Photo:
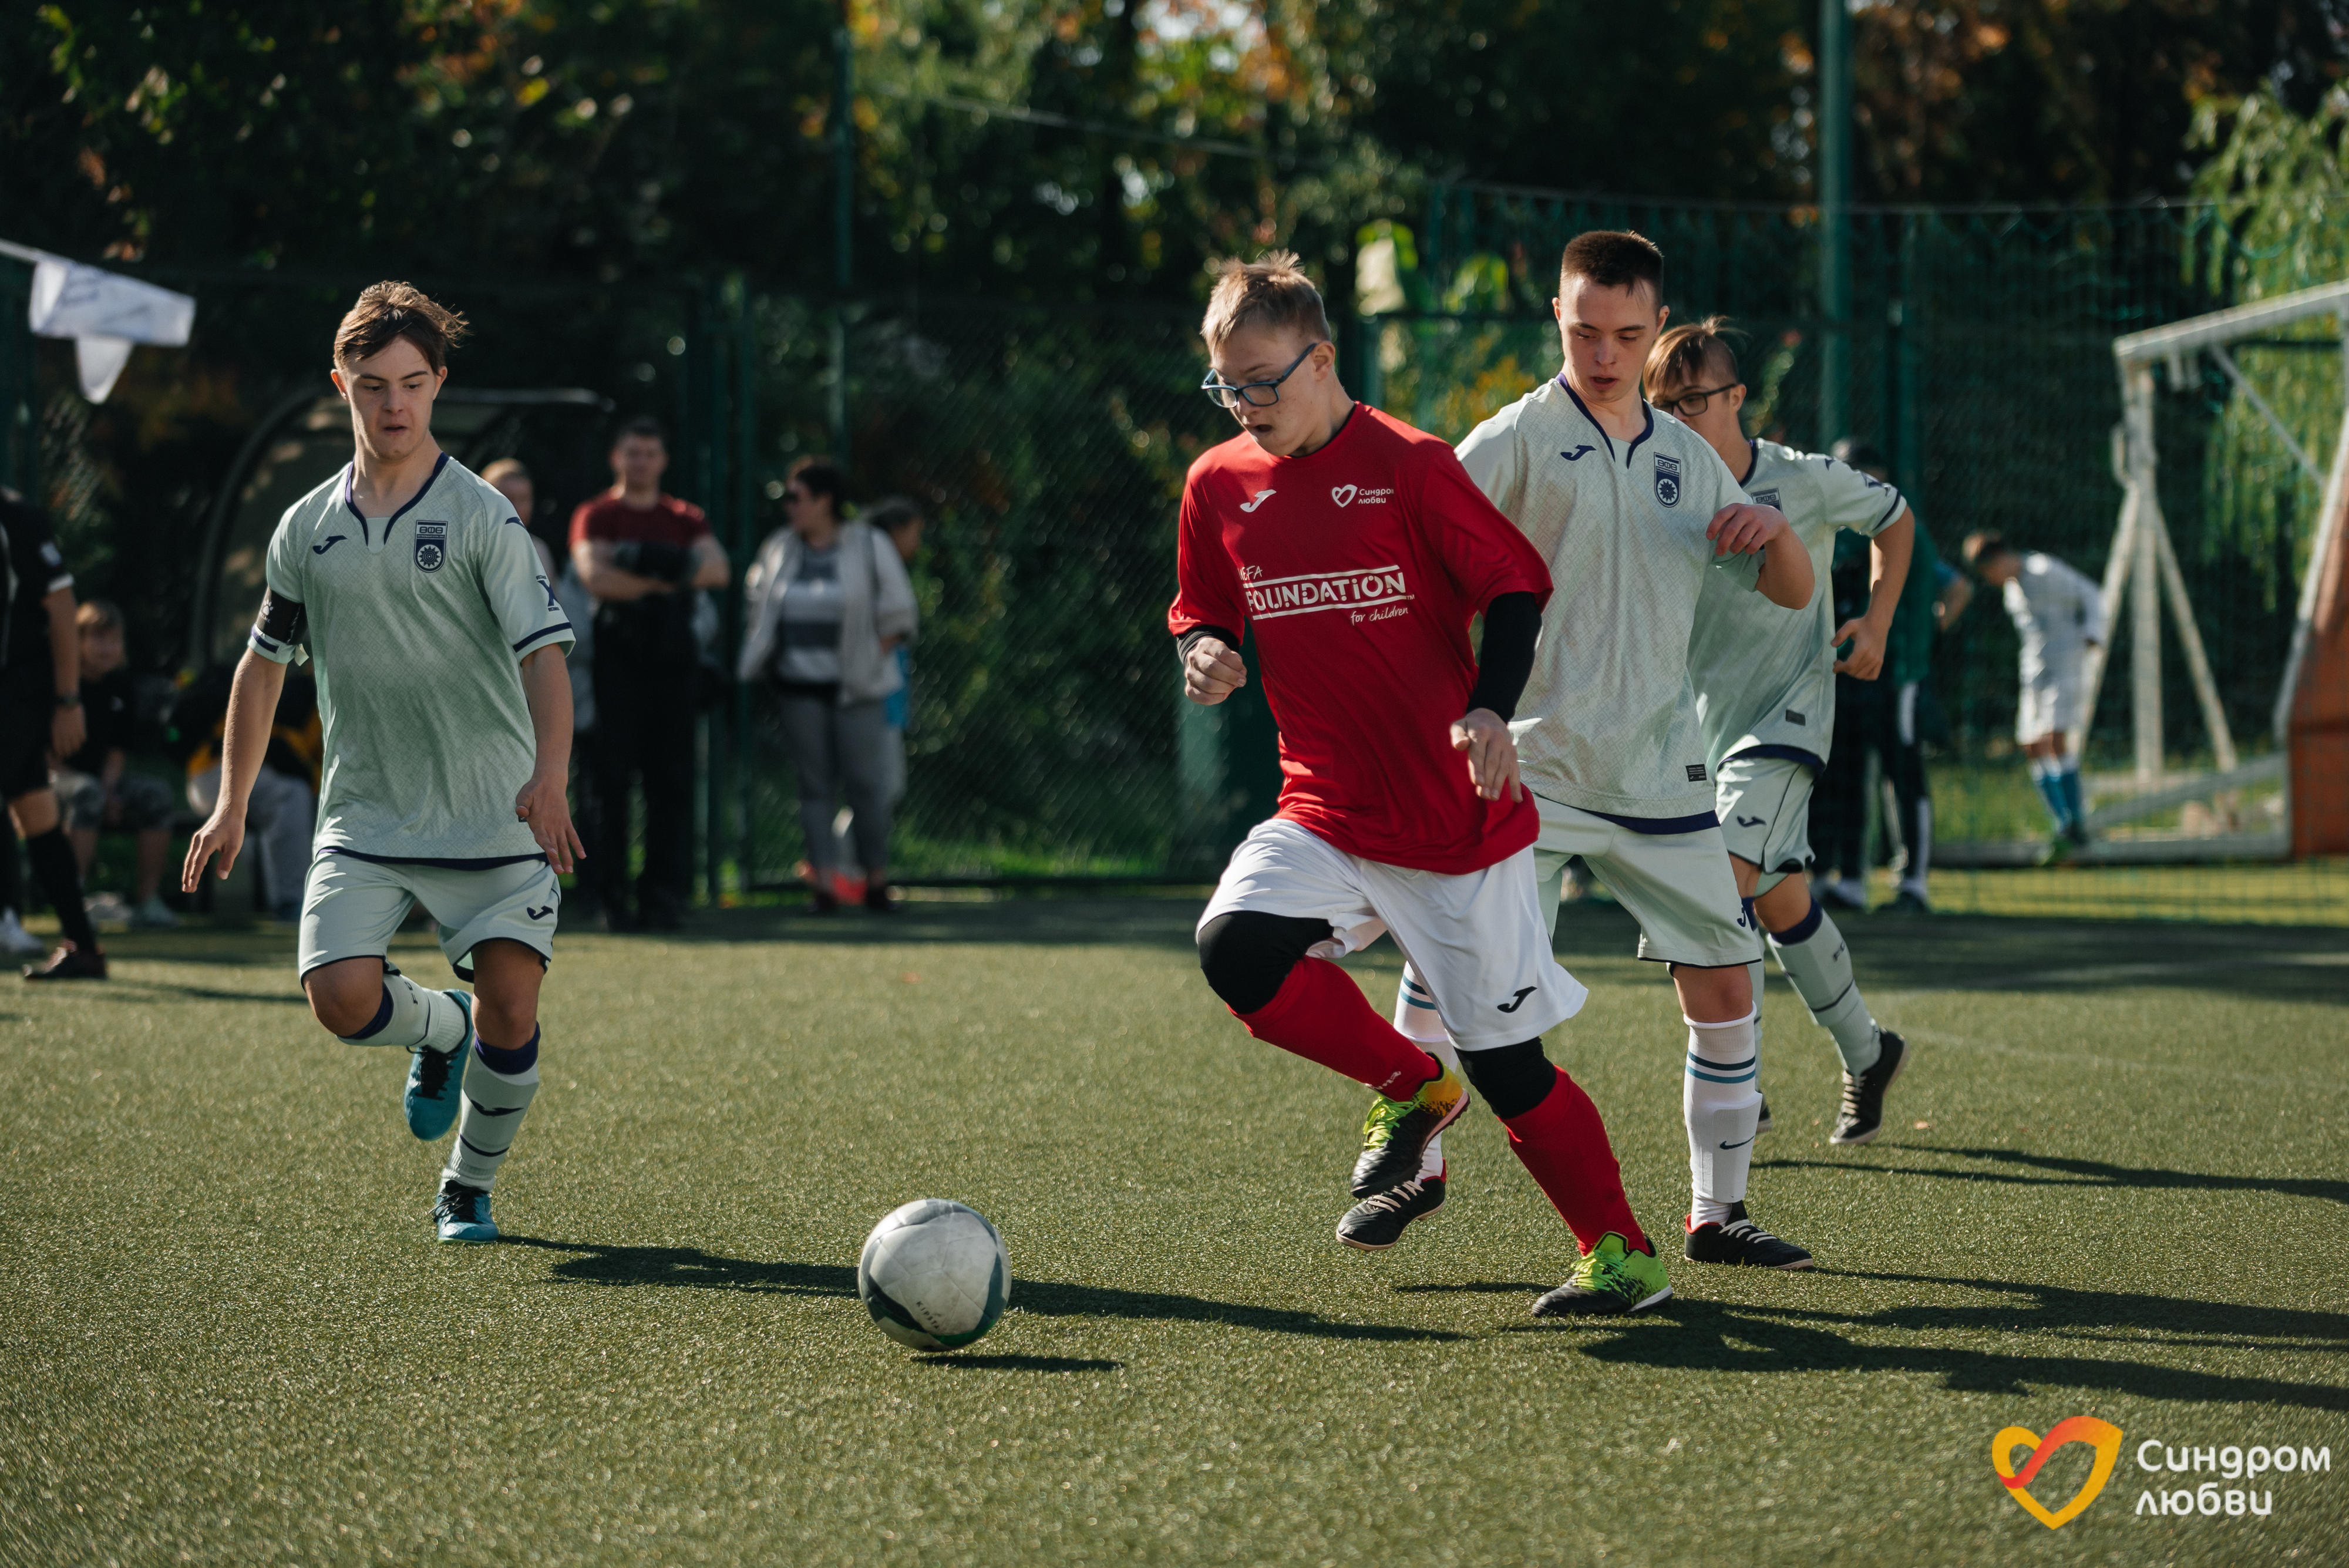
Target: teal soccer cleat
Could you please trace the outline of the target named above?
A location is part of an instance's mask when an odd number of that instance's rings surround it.
[[[456,1121],[461,1104],[463,1078],[467,1054],[474,1042],[471,998],[466,992],[452,991],[446,993],[455,999],[465,1016],[466,1036],[454,1050],[442,1054],[419,1045],[415,1050],[403,1099],[409,1127],[417,1138],[432,1142],[447,1133]]]
[[[440,1188],[433,1211],[438,1241],[444,1242],[465,1243],[485,1243],[498,1241],[501,1233],[491,1217],[491,1192],[447,1179]]]

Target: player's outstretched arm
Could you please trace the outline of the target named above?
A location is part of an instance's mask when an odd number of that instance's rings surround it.
[[[1915,528],[1912,512],[1904,507],[1900,518],[1876,535],[1871,542],[1872,576],[1869,604],[1863,614],[1847,621],[1830,638],[1830,647],[1851,642],[1851,652],[1833,665],[1834,671],[1873,681],[1881,671],[1889,628],[1899,603],[1911,560]]]
[[[1810,559],[1782,513],[1775,507],[1748,504],[1723,506],[1708,525],[1707,537],[1715,542],[1717,555],[1761,553],[1764,558],[1755,587],[1764,597],[1783,607],[1799,609],[1808,605],[1816,583]]]
[[[1206,635],[1187,638],[1182,649],[1185,696],[1196,704],[1210,705],[1220,703],[1247,680],[1246,667],[1238,653],[1221,636]]]
[[[195,892],[208,860],[219,854],[218,877],[226,879],[241,849],[251,794],[270,742],[273,720],[285,678],[285,667],[248,649],[240,660],[233,678],[225,724],[219,795],[213,813],[194,835],[183,868],[182,891]]]
[[[517,818],[526,822],[554,871],[569,874],[585,853],[567,805],[567,784],[574,721],[570,681],[561,648],[543,647],[525,656],[520,669],[535,735],[536,764],[533,773],[515,797]]]

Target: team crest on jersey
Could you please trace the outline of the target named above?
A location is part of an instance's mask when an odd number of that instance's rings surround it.
[[[1681,466],[1678,459],[1659,454],[1655,460],[1654,491],[1660,504],[1668,507],[1676,506],[1682,493]]]
[[[445,522],[427,522],[415,524],[414,558],[418,568],[427,572],[437,571],[445,562],[447,551],[447,537],[449,526]]]
[[[1751,491],[1751,499],[1754,504],[1782,509],[1780,492],[1775,488]]]

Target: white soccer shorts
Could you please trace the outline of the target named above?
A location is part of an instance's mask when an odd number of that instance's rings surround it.
[[[1317,951],[1331,957],[1365,947],[1388,933],[1433,996],[1445,1029],[1461,1052],[1513,1045],[1536,1037],[1575,1015],[1589,994],[1555,959],[1538,902],[1530,846],[1477,872],[1452,875],[1410,869],[1354,857],[1292,822],[1277,818],[1259,824],[1236,850],[1198,925],[1239,910],[1329,921],[1337,936]]]
[[[2086,684],[2079,671],[2047,672],[2022,681],[2016,727],[2016,742],[2027,745],[2054,734],[2068,734],[2083,728],[2086,716]]]
[[[512,940],[551,960],[562,894],[556,875],[543,856],[481,869],[360,859],[348,855],[326,853],[313,861],[307,880],[299,933],[299,973],[344,959],[386,956],[390,940],[417,902],[431,912],[444,954],[460,981],[472,980],[471,955],[478,943],[495,939]]]

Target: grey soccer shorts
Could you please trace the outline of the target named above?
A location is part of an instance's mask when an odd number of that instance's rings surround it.
[[[1808,763],[1789,758],[1747,754],[1724,758],[1716,770],[1716,813],[1728,854],[1761,868],[1754,888],[1756,896],[1769,891],[1787,876],[1803,873],[1812,857],[1806,833],[1814,774]]]
[[[386,956],[390,940],[414,905],[421,904],[434,919],[440,945],[459,980],[472,981],[471,951],[481,942],[497,939],[514,940],[550,961],[562,898],[558,877],[543,857],[487,867],[452,867],[415,862],[376,860],[328,850],[314,861],[307,878],[300,923],[299,972],[345,959]]]

